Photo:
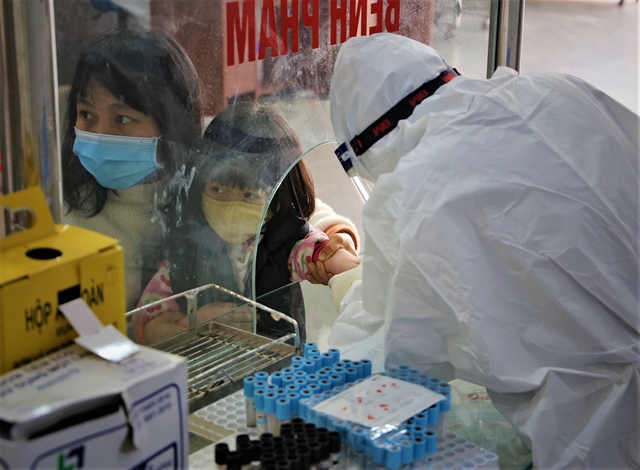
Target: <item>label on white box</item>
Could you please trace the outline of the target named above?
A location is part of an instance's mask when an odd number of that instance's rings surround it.
[[[381,428],[387,426],[398,427],[401,423],[438,402],[445,399],[445,397],[421,386],[383,375],[374,375],[333,397],[314,406],[313,409],[319,413],[323,413],[333,417],[357,423],[369,428]]]
[[[59,308],[79,335],[75,342],[100,357],[111,362],[119,362],[135,354],[140,350],[139,346],[132,341],[111,325],[103,326],[97,317],[82,298],[80,298],[60,305]]]

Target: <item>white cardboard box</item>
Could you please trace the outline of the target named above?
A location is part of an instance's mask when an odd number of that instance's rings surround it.
[[[73,345],[33,363],[0,376],[0,469],[40,469],[75,470],[83,468],[100,469],[163,469],[186,468],[188,459],[187,400],[187,364],[183,358],[144,347],[136,354],[118,363],[108,362],[77,345]]]

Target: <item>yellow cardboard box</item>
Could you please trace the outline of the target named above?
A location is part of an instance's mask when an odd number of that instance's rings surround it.
[[[77,335],[72,327],[58,309],[58,305],[80,297],[84,299],[104,324],[112,324],[126,335],[125,311],[124,256],[117,240],[95,232],[69,225],[54,225],[52,218],[42,191],[36,187],[0,197],[0,211],[10,218],[12,213],[29,212],[28,220],[32,220],[27,229],[0,238],[0,374],[19,367],[71,343]]]

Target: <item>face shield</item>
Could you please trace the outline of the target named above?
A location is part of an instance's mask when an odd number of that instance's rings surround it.
[[[399,122],[411,116],[416,108],[443,85],[452,80],[457,74],[434,49],[411,39],[391,34],[380,34],[369,37],[353,38],[343,45],[336,60],[330,96],[332,123],[336,137],[341,144],[336,151],[336,155],[346,172],[351,175],[356,173],[374,182],[382,174],[392,171],[401,155],[396,155],[391,145],[381,142],[397,128]]]

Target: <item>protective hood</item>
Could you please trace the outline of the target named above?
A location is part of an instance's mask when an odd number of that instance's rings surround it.
[[[351,38],[341,48],[335,63],[330,93],[330,101],[331,119],[335,136],[338,143],[347,142],[370,125],[403,98],[422,84],[437,77],[441,73],[450,68],[440,54],[429,46],[401,36],[387,33],[382,33],[371,36]],[[398,130],[385,137],[362,155],[354,160],[354,168],[359,175],[375,182],[380,175],[388,173],[394,169],[402,153],[403,147],[395,148]]]
[[[361,291],[363,313],[345,310],[355,303],[345,304],[328,341],[345,349],[383,347],[387,366],[408,365],[448,380],[454,376],[487,387],[495,405],[518,430],[532,450],[536,469],[639,468],[640,460],[638,425],[640,329],[638,323],[638,190],[640,186],[638,152],[639,117],[587,83],[568,75],[539,73],[522,75],[501,67],[490,80],[457,77],[420,105],[418,121],[395,130],[362,155],[358,173],[381,174],[362,213],[366,240]],[[419,67],[409,56],[401,66],[398,54],[408,54],[407,47],[425,47],[401,38],[386,38],[387,43],[361,38],[343,49],[332,88],[333,121],[337,138],[347,140],[419,81],[400,87]],[[369,61],[351,60],[369,50]],[[384,343],[371,346],[374,336]],[[376,67],[388,69],[389,73],[377,72]]]

